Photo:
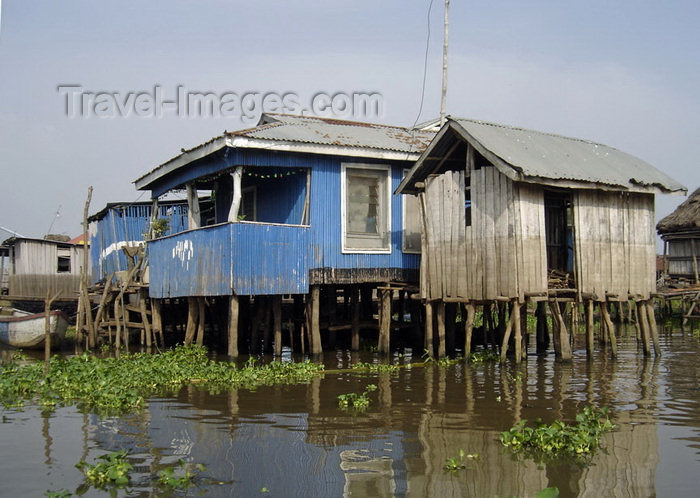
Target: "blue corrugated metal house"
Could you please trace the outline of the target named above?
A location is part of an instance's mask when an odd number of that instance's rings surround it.
[[[177,156],[137,179],[135,183],[138,190],[150,190],[153,199],[175,190],[187,190],[189,206],[189,230],[149,242],[150,296],[155,299],[199,296],[255,296],[306,295],[322,286],[405,281],[417,282],[420,246],[420,223],[414,198],[391,195],[404,175],[434,136],[432,132],[381,125],[286,115],[263,115],[257,127],[226,133]],[[197,192],[210,191],[215,209],[209,225],[201,220]]]
[[[127,246],[134,246],[143,244],[144,234],[148,232],[151,222],[153,207],[150,201],[145,202],[109,203],[101,210],[88,218],[90,241],[90,262],[92,266],[93,283],[99,282],[115,272],[127,270],[126,257],[121,249]],[[167,220],[167,229],[165,234],[174,234],[187,229],[187,201],[172,201],[162,202],[157,206],[158,212],[156,219]]]

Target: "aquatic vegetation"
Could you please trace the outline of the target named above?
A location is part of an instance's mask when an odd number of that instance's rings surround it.
[[[550,424],[546,424],[538,420],[535,427],[529,427],[525,419],[508,431],[502,433],[500,439],[503,445],[516,453],[523,453],[538,460],[544,460],[562,456],[581,461],[595,453],[600,445],[600,439],[604,433],[612,431],[615,427],[609,419],[607,408],[598,409],[589,406],[576,416],[576,422],[573,426],[561,421],[556,421]]]
[[[129,472],[134,468],[126,459],[128,453],[126,450],[122,450],[103,455],[97,458],[98,462],[94,464],[89,464],[82,460],[75,466],[84,473],[88,483],[96,487],[101,488],[111,485],[118,487],[125,487],[129,482]]]
[[[373,384],[369,384],[361,394],[354,393],[342,394],[337,396],[339,408],[346,410],[353,409],[357,411],[364,411],[369,407],[370,401],[368,394],[376,390],[377,386]]]
[[[480,349],[471,353],[469,359],[469,363],[477,365],[480,364],[491,363],[495,363],[500,361],[500,356],[498,352],[492,350],[486,349]]]
[[[558,487],[549,487],[541,490],[537,492],[538,493],[534,496],[537,498],[556,498],[558,497],[560,492],[559,491]]]
[[[196,477],[202,472],[207,471],[203,464],[189,465],[183,459],[179,459],[176,465],[164,468],[158,472],[158,483],[162,486],[172,489],[186,489],[193,485]]]
[[[72,493],[70,491],[63,489],[64,490],[56,491],[45,491],[44,496],[51,498],[67,498],[72,496]]]
[[[453,358],[445,357],[437,359],[431,356],[430,352],[428,350],[424,350],[423,358],[423,362],[427,365],[428,364],[432,364],[443,367],[447,367],[463,362],[463,358],[461,357]]]
[[[455,472],[458,470],[466,468],[466,460],[477,460],[481,457],[477,453],[473,454],[465,454],[464,450],[460,448],[458,455],[454,457],[450,457],[445,460],[445,464],[443,465],[443,469],[450,472]]]
[[[401,367],[400,365],[392,364],[376,364],[363,362],[359,362],[351,365],[351,369],[357,371],[362,371],[375,372],[379,373],[386,372],[393,373],[398,371]]]
[[[323,371],[323,365],[309,362],[274,362],[264,365],[256,365],[253,359],[240,368],[234,363],[213,361],[208,358],[204,346],[180,346],[159,354],[138,353],[122,355],[118,358],[101,358],[89,353],[70,358],[51,357],[49,375],[44,377],[43,363],[22,364],[15,362],[0,367],[0,403],[7,407],[20,407],[26,402],[34,401],[48,411],[58,406],[76,404],[80,410],[91,410],[101,413],[119,413],[141,409],[149,396],[176,393],[183,385],[196,384],[213,392],[240,388],[253,390],[260,386],[302,383],[309,381]]]

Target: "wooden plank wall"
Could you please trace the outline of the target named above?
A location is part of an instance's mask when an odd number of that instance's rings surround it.
[[[654,223],[654,202],[653,195],[587,190],[581,190],[574,195],[574,205],[576,278],[580,292],[593,294],[597,299],[604,299],[607,292],[621,297],[630,294],[646,299],[655,291],[655,246]]]
[[[421,294],[426,299],[458,298],[474,300],[491,300],[497,297],[523,298],[525,292],[541,292],[546,290],[546,251],[544,233],[544,214],[542,189],[537,186],[515,184],[492,166],[471,170],[471,226],[465,228],[464,197],[465,171],[452,171],[429,177],[422,197],[424,229],[423,254],[421,265]]]

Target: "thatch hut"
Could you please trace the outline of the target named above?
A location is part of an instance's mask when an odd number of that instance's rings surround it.
[[[505,330],[502,351],[504,355],[511,330],[515,330],[515,359],[521,359],[520,308],[527,301],[549,301],[555,324],[555,348],[562,358],[569,358],[568,339],[558,302],[585,302],[587,307],[589,354],[593,348],[593,303],[599,303],[603,316],[607,318],[607,302],[636,300],[648,314],[645,305],[655,290],[654,194],[686,192],[684,187],[648,163],[616,149],[598,143],[535,131],[460,118],[449,118],[397,189],[397,193],[418,195],[422,209],[421,297],[426,301],[428,316],[434,303],[440,316],[446,302],[466,304],[467,317],[473,316],[473,305],[498,302],[511,305],[511,318]],[[606,319],[610,341],[615,341],[611,322]],[[465,353],[469,354],[469,318]],[[438,336],[445,318],[438,316]]]
[[[664,249],[665,263],[664,270],[665,276],[674,279],[682,279],[690,281],[696,284],[700,283],[698,268],[698,255],[700,255],[700,188],[698,188],[673,212],[661,220],[656,227],[659,234],[664,242]]]

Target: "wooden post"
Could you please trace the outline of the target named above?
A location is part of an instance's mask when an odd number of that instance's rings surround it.
[[[197,331],[196,344],[200,346],[203,345],[203,341],[205,326],[205,322],[206,312],[205,314],[206,306],[206,302],[204,297],[199,297],[197,300],[197,304],[198,310],[197,314],[198,318],[197,323]]]
[[[138,294],[139,296],[139,307],[144,329],[146,345],[147,349],[152,347],[152,338],[151,329],[148,317],[146,302],[146,293],[144,289],[140,289]]]
[[[311,285],[311,344],[311,353],[315,356],[323,353],[320,331],[320,285]]]
[[[438,352],[437,354],[438,358],[444,358],[446,354],[445,339],[445,311],[446,305],[444,301],[440,299],[437,306],[437,322],[438,344]]]
[[[50,309],[52,304],[60,295],[60,291],[53,296],[50,295],[50,291],[47,291],[45,302],[45,340],[44,357],[45,363],[44,374],[49,375],[51,341],[51,326],[50,322],[51,318],[51,313]]]
[[[649,356],[651,352],[650,344],[649,329],[647,314],[643,301],[636,301],[637,321],[639,324],[643,342],[643,351],[645,356]]]
[[[101,327],[101,323],[103,320],[107,298],[111,290],[113,274],[110,274],[105,283],[99,305],[97,311],[95,319],[94,326],[96,331]]]
[[[522,361],[523,356],[522,343],[521,316],[521,303],[517,297],[513,302],[513,308],[512,310],[515,333],[514,341],[515,343],[515,359],[517,365]]]
[[[93,324],[91,307],[88,290],[88,270],[89,266],[88,251],[89,242],[88,229],[88,214],[93,190],[93,186],[89,186],[87,197],[84,207],[83,220],[83,264],[81,268],[81,292],[83,305],[86,318],[85,325],[87,326],[88,342],[90,348],[95,348],[96,339],[95,328]]]
[[[241,182],[243,170],[243,166],[238,166],[231,174],[233,187],[232,190],[232,199],[230,209],[227,218],[228,222],[237,222],[242,195],[241,186]]]
[[[464,353],[467,360],[470,358],[471,348],[472,335],[475,315],[475,305],[470,302],[465,305],[467,316],[466,315],[465,334],[465,344]]]
[[[379,290],[380,294],[379,321],[379,329],[378,352],[384,354],[388,354],[390,349],[391,314],[392,312],[391,307],[392,295],[393,291],[390,289],[383,288]]]
[[[535,312],[537,321],[536,330],[536,350],[537,354],[546,354],[550,340],[547,321],[546,302],[544,301],[537,302],[536,312]]]
[[[424,348],[429,358],[433,358],[434,353],[433,338],[433,306],[431,301],[426,301],[425,306],[425,327]]]
[[[609,342],[611,347],[611,356],[616,359],[617,355],[617,345],[614,325],[609,313],[608,302],[600,302],[601,320],[607,325],[608,337]]]
[[[594,352],[594,303],[592,299],[590,299],[585,301],[585,312],[586,334],[586,345],[587,357],[589,360],[593,358]],[[601,319],[601,328],[603,323]]]
[[[661,351],[658,334],[658,329],[657,324],[655,318],[653,306],[649,300],[645,304],[645,309],[646,307],[648,321],[650,328],[651,336],[654,348],[655,356],[661,356]]]
[[[192,230],[200,227],[201,223],[199,201],[196,186],[194,183],[188,183],[186,186],[188,206],[188,229]]]
[[[455,331],[456,325],[457,303],[446,303],[445,308],[445,343],[446,353],[453,354],[455,350]]]
[[[558,324],[557,334],[558,336],[557,340],[560,351],[560,359],[563,361],[570,361],[572,357],[571,347],[565,322],[562,316],[558,301],[555,298],[554,302],[550,302],[550,310],[552,313],[553,318]]]
[[[160,299],[156,298],[151,298],[152,322],[154,339],[157,343],[158,336],[160,339],[160,346],[164,348],[164,336],[162,319],[161,308],[161,304]]]
[[[360,312],[360,304],[359,300],[360,296],[360,292],[358,287],[354,286],[352,289],[351,308],[352,318],[351,341],[351,351],[358,351],[359,349]]]
[[[227,352],[228,356],[234,358],[238,356],[238,334],[239,312],[239,300],[238,295],[234,294],[230,296],[229,303],[228,332],[228,345]]]
[[[501,344],[500,359],[501,362],[504,362],[506,358],[511,333],[513,329],[514,325],[515,313],[511,312],[509,319],[504,332]]]
[[[282,353],[282,295],[276,295],[272,297],[273,330],[274,328],[274,356],[280,357]]]
[[[194,341],[197,325],[199,308],[198,307],[198,297],[187,297],[188,306],[188,310],[186,330],[185,337],[184,341],[185,345],[190,345]]]

